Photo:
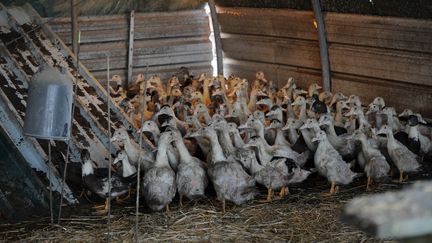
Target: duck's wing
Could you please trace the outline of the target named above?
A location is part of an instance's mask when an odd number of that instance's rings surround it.
[[[401,170],[405,172],[412,172],[417,171],[420,167],[420,165],[417,160],[417,156],[413,153],[406,147],[398,142],[398,146],[396,146],[396,148],[391,149],[388,151],[394,163],[395,163],[399,170]]]
[[[372,155],[372,156],[368,162],[365,167],[365,171],[367,176],[371,176],[374,180],[379,179],[388,176],[388,174],[390,170],[390,166],[387,162],[385,157],[380,153],[378,152],[380,154],[376,154]]]
[[[338,184],[349,184],[357,174],[352,171],[351,172],[350,165],[348,164],[339,156],[329,160],[329,163],[325,164],[325,165],[327,172],[327,177],[329,181],[334,182]]]

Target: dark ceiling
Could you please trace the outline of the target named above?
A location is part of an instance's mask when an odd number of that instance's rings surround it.
[[[432,0],[321,0],[324,11],[373,15],[402,17],[419,18],[432,18]],[[171,11],[201,8],[206,4],[207,0],[90,0],[78,0],[80,15],[96,15],[119,14],[130,12],[130,10],[135,10],[139,12]],[[216,3],[221,6],[240,7],[275,8],[289,8],[303,10],[311,10],[311,2],[308,0],[256,0],[252,1],[248,0],[216,0]],[[12,4],[19,5],[29,2],[43,17],[60,16],[66,16],[70,15],[70,0],[2,0],[3,4],[10,5]]]

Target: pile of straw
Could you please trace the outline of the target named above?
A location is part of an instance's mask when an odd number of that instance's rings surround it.
[[[260,241],[325,242],[356,242],[373,241],[371,237],[341,222],[340,217],[344,204],[350,199],[357,195],[365,193],[365,184],[359,180],[348,187],[342,188],[340,193],[335,196],[329,197],[324,195],[328,188],[326,181],[318,179],[306,184],[291,188],[291,194],[286,198],[267,203],[258,199],[248,204],[241,206],[228,205],[226,213],[222,213],[219,202],[212,198],[197,202],[188,202],[181,208],[176,204],[172,204],[171,212],[154,213],[143,207],[140,211],[139,234],[140,241],[211,241],[215,242],[226,241],[248,241],[255,242]],[[63,241],[98,242],[107,240],[107,216],[90,216],[92,211],[91,205],[82,205],[77,209],[71,208],[65,209],[65,217],[61,220],[61,225],[49,226],[49,218],[36,219],[16,224],[0,224],[0,241],[39,241],[54,242]],[[135,210],[133,205],[120,205],[113,203],[112,229],[110,237],[112,241],[134,242]],[[400,184],[382,184],[381,191],[399,188]],[[262,191],[263,199],[266,191]]]

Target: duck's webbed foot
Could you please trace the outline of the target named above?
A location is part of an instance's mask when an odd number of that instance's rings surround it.
[[[96,211],[92,213],[95,215],[102,215],[107,214],[108,210],[108,205],[109,201],[108,201],[109,199],[107,198],[104,205],[93,206],[95,207],[92,207],[96,209]]]
[[[333,182],[332,181],[330,190],[329,192],[324,194],[324,196],[331,196],[337,193],[339,189],[338,185],[337,187],[336,184],[337,183]]]

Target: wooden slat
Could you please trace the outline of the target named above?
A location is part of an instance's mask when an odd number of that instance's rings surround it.
[[[182,42],[170,39],[172,40],[141,41],[135,42],[134,53],[138,56],[142,55],[165,54],[190,53],[203,52],[203,53],[211,51],[211,43],[202,42],[199,40],[196,41],[190,40]],[[95,44],[85,45],[81,46],[80,59],[85,62],[85,60],[90,59],[97,59],[104,58],[107,51],[113,57],[122,57],[126,55],[127,47],[125,42],[117,42],[115,43],[109,43]]]
[[[327,37],[330,42],[376,47],[380,47],[390,49],[407,50],[432,53],[432,26],[430,20],[408,19],[402,18],[375,16],[367,16],[348,14],[342,14],[330,13],[326,15]]]
[[[182,53],[175,55],[171,54],[153,55],[148,55],[146,56],[142,55],[133,57],[134,68],[146,67],[148,65],[154,66],[155,65],[165,65],[181,63],[186,64],[188,63],[205,62],[212,58],[212,52],[203,53],[197,52],[199,53]],[[91,59],[85,61],[86,67],[93,72],[106,70],[106,63],[100,62],[100,59]],[[127,57],[121,56],[123,57],[116,57],[110,58],[110,69],[127,69]]]
[[[242,60],[264,62],[311,68],[320,69],[320,64],[318,43],[314,41],[299,40],[273,37],[251,36],[231,35],[222,39],[223,48],[225,57],[233,59]]]
[[[218,7],[218,16],[221,27],[221,31],[225,33],[271,36],[313,40],[317,40],[316,30],[313,24],[314,16],[312,12],[308,11],[300,11],[284,9],[233,8]]]
[[[193,24],[186,24],[182,25],[173,23],[172,25],[168,25],[163,27],[157,26],[151,27],[153,26],[135,26],[135,40],[153,39],[162,38],[173,38],[210,35],[209,27],[207,23]],[[81,44],[96,43],[110,42],[117,41],[128,41],[128,31],[127,27],[119,29],[95,30],[81,30]],[[61,32],[57,35],[67,44],[71,44],[70,32]]]
[[[411,83],[415,84],[432,85],[431,81],[432,73],[432,55],[424,53],[416,53],[404,51],[388,50],[384,50],[376,48],[353,46],[335,44],[330,47],[330,58],[332,71],[337,72],[356,75]]]
[[[203,22],[208,22],[207,15],[204,10],[193,10],[189,11],[165,12],[143,13],[136,13],[137,25],[140,26],[145,26],[168,25],[175,23],[179,24]],[[83,16],[79,17],[80,28],[82,28],[86,30],[111,29],[111,26],[114,28],[118,28],[127,27],[128,15],[123,15],[94,16]],[[59,17],[61,18],[46,19],[56,32],[68,31],[70,30],[70,17]],[[106,23],[110,23],[113,25],[105,25]]]

